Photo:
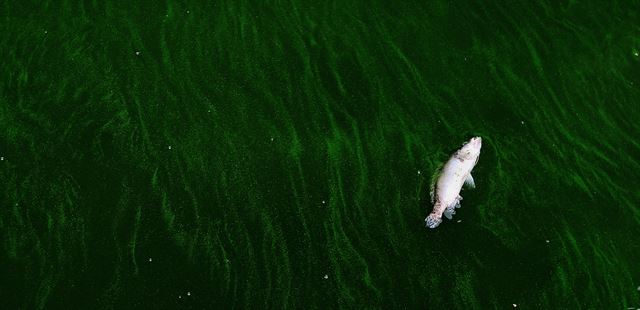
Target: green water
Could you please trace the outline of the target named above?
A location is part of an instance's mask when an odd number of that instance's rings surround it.
[[[0,1],[0,296],[3,309],[170,309],[174,308],[283,309],[511,309],[515,303],[519,309],[623,309],[640,306],[640,140],[640,2],[543,1],[470,4],[448,1],[397,2],[385,1],[236,1]],[[446,220],[434,231],[423,226],[430,209],[428,191],[431,174],[462,142],[475,135],[483,137],[482,155],[474,171],[476,190],[463,190],[464,201],[453,221]]]

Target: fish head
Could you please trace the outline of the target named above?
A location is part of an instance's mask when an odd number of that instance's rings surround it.
[[[458,154],[466,159],[473,159],[478,157],[479,156],[482,144],[482,138],[478,136],[479,137],[474,137],[472,138],[468,141],[464,143]]]

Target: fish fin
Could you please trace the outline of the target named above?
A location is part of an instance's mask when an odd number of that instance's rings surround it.
[[[442,219],[437,217],[433,214],[431,214],[426,218],[425,219],[425,226],[432,229],[437,227],[442,221]]]
[[[431,178],[430,189],[430,198],[431,204],[434,204],[436,200],[436,189],[437,181],[441,171],[444,166],[443,162],[436,167],[436,168]]]
[[[474,187],[475,189],[475,183],[473,178],[470,172],[465,180],[464,184],[468,187],[473,189]]]
[[[430,186],[430,200],[431,204],[434,204],[435,202],[435,183],[432,182]]]
[[[447,219],[451,220],[453,215],[457,214],[456,213],[455,209],[461,207],[460,201],[461,200],[457,199],[455,201],[445,208],[444,212],[443,213]]]
[[[455,208],[456,207],[450,206],[446,208],[443,213],[446,218],[450,220],[451,220],[453,215],[456,213]]]

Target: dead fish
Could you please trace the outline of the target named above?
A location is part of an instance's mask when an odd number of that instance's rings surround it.
[[[455,209],[461,207],[460,202],[463,198],[459,195],[462,188],[463,184],[471,188],[475,188],[475,184],[471,172],[477,163],[479,158],[482,141],[481,137],[473,137],[469,141],[464,143],[461,148],[452,155],[440,171],[436,172],[432,181],[430,193],[433,210],[425,219],[426,227],[435,228],[441,223],[443,213],[449,220],[456,213]]]

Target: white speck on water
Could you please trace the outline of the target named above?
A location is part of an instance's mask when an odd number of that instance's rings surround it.
[[[421,174],[421,171],[419,170],[416,172],[419,174]]]
[[[457,224],[458,223],[462,222],[462,220],[457,220]]]
[[[640,286],[638,286],[637,288],[637,292],[638,290],[640,293]]]
[[[467,61],[467,57],[465,55],[464,60]]]
[[[210,110],[206,111],[209,113],[212,111]]]
[[[182,297],[180,294],[178,298],[181,299]]]
[[[550,240],[546,239],[548,240],[545,240],[546,243],[550,243]]]
[[[525,122],[522,120],[521,123],[523,126]]]
[[[191,296],[191,293],[189,292],[187,292],[187,296]]]
[[[47,34],[48,32],[49,31],[45,30],[44,33]]]
[[[517,306],[517,304],[512,304],[512,305],[515,309]]]
[[[324,200],[322,200],[322,204],[325,204],[327,202]]]
[[[632,54],[637,57],[640,55],[638,51],[636,51]]]
[[[191,11],[187,10],[186,13],[189,14],[190,12]]]
[[[274,138],[272,137],[271,136],[270,141],[274,141]]]
[[[171,150],[172,148],[171,144],[170,146],[169,144],[168,149]]]
[[[0,161],[4,161],[4,157],[2,155],[0,158]]]
[[[147,260],[150,262],[152,262],[152,258],[151,257]]]
[[[328,279],[328,274],[325,274],[323,278],[326,279]]]
[[[135,53],[136,55],[140,55],[140,51],[136,51]]]

